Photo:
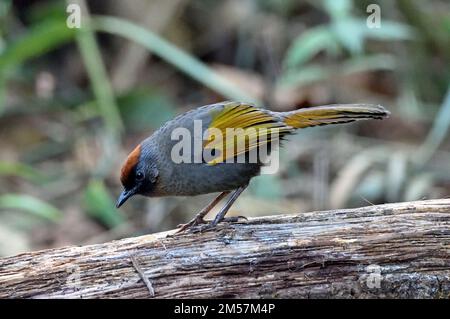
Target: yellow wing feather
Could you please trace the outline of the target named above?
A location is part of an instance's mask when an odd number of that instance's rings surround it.
[[[206,162],[211,165],[224,162],[229,159],[250,151],[279,139],[283,133],[289,132],[293,129],[285,124],[274,116],[269,112],[248,104],[231,102],[225,105],[221,111],[213,115],[213,119],[209,126],[204,145],[204,149],[211,151],[213,148],[217,154],[210,160]]]
[[[235,102],[227,102],[221,110],[216,109],[211,111],[212,120],[209,126],[204,146],[205,150],[214,150],[218,153],[206,162],[211,165],[217,164],[270,143],[278,141],[285,134],[290,133],[297,129],[321,125],[336,124],[368,119],[381,119],[389,116],[389,111],[378,105],[362,104],[342,104],[319,106],[281,113],[275,113],[262,109],[257,108],[250,104]]]

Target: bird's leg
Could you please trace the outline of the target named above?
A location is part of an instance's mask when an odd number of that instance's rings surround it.
[[[211,228],[216,226],[217,224],[225,219],[225,216],[228,211],[233,204],[240,195],[247,187],[249,185],[245,185],[240,187],[233,192],[230,197],[225,204],[218,213],[214,219],[208,226],[208,228]],[[237,220],[232,217],[231,220]]]
[[[196,225],[205,223],[204,217],[226,196],[231,192],[227,191],[223,192],[216,197],[212,202],[205,207],[189,222],[188,223],[179,225],[180,229],[175,233],[179,233],[191,227]]]

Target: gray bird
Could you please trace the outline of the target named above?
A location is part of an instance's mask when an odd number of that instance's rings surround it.
[[[231,193],[228,199],[208,227],[213,227],[223,220],[228,210],[247,186],[252,178],[258,175],[267,158],[260,155],[263,148],[268,155],[287,135],[294,133],[297,129],[315,126],[351,122],[356,120],[381,119],[388,117],[390,113],[383,106],[363,104],[341,104],[304,108],[289,112],[273,112],[247,103],[235,102],[223,102],[200,107],[182,114],[167,122],[149,137],[143,141],[130,153],[121,170],[121,182],[124,188],[115,205],[119,207],[132,196],[138,194],[150,197],[163,196],[190,196],[220,192],[218,196],[189,222],[181,226],[179,232],[204,222],[204,216],[224,198]]]

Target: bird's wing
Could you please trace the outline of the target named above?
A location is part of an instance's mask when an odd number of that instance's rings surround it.
[[[250,104],[235,102],[227,102],[222,108],[213,110],[211,114],[212,120],[207,130],[204,142],[204,150],[210,152],[211,156],[206,162],[210,165],[221,163],[227,160],[256,149],[264,145],[278,141],[283,135],[292,130],[292,128],[284,123],[272,113],[266,110],[260,109]]]

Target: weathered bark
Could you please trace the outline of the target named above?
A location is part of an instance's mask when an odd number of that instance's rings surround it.
[[[149,291],[154,288],[154,298],[233,297],[280,297],[299,298],[330,297],[361,298],[405,297],[450,298],[450,199],[382,205],[360,208],[257,218],[241,223],[220,225],[213,231],[167,237],[170,232],[155,234],[82,247],[67,247],[27,253],[0,259],[0,298],[118,298],[151,298]],[[133,257],[149,281],[146,286],[132,262]]]

